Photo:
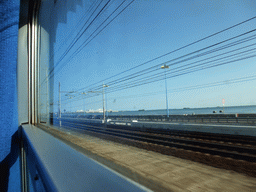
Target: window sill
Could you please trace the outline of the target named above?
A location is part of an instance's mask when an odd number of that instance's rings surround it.
[[[51,135],[36,126],[30,125],[23,125],[21,129],[22,131],[22,138],[25,146],[26,156],[31,178],[40,177],[34,180],[39,180],[41,179],[46,191],[146,191],[145,187],[142,186],[99,163],[90,158],[83,153]],[[36,185],[36,181],[32,181],[34,188]],[[31,173],[38,174],[33,176]]]

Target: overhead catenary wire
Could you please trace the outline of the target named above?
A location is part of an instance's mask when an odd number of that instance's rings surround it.
[[[72,27],[67,34],[63,39],[59,46],[55,48],[56,50],[52,52],[51,51],[50,60],[52,60],[54,55],[59,52],[62,47],[63,47],[65,43],[69,41],[72,36],[75,32],[75,29],[74,31]],[[88,11],[83,14],[77,23],[74,28],[77,29],[78,29],[81,24],[86,17],[93,9],[93,7],[94,7],[98,0],[96,1],[94,1],[88,9]],[[77,34],[83,29],[84,25],[82,25],[81,29]],[[85,24],[88,23],[88,19],[85,23]],[[100,4],[101,3],[102,3],[103,0],[101,0]],[[96,7],[95,11],[97,9]],[[76,38],[75,36],[74,40]],[[99,3],[98,5],[100,5]],[[89,18],[90,20],[90,17]]]
[[[233,28],[240,25],[252,20],[256,18],[256,17],[253,17],[249,19],[237,24],[232,26],[228,28],[213,34],[202,39],[188,45],[188,46],[193,44],[197,42],[199,42],[203,40],[218,34],[225,31]],[[171,53],[170,51],[168,54]],[[178,48],[177,50],[179,50]],[[175,49],[174,51],[176,51]]]
[[[62,63],[61,67],[63,67],[71,60],[86,46],[95,38],[112,22],[127,8],[135,1],[133,0],[129,3],[129,4],[124,7],[119,13],[104,26],[100,31],[89,40],[89,39],[92,35],[92,34],[85,40],[79,48],[74,51],[72,55],[68,58],[68,60]],[[93,34],[100,28],[103,23],[107,21],[110,17],[111,16],[117,11],[126,0],[124,0],[105,20],[93,33]],[[59,72],[61,70],[60,66],[58,70],[52,70],[51,70],[52,72],[49,72],[49,78],[52,78],[53,76],[55,74]],[[55,64],[55,68],[54,69],[58,66],[67,54],[63,54],[62,58]],[[53,71],[54,71],[54,73],[53,75]]]
[[[178,60],[176,58],[168,61],[163,62],[153,67],[155,69],[149,68],[153,70],[148,71],[147,70],[140,71],[128,76],[124,76],[126,77],[113,81],[109,82],[106,83],[110,86],[120,83],[124,83],[125,81],[133,79],[141,76],[145,74],[149,74],[150,72],[154,72],[158,70],[160,70],[160,66],[167,63],[169,67],[175,65],[180,64],[184,62],[188,61],[192,59],[199,58],[199,57],[207,55],[224,49],[232,47],[241,43],[241,42],[232,42],[231,44],[225,45],[222,47],[216,48],[215,50],[211,50],[188,58],[181,61],[178,61],[174,63],[169,64],[172,61]],[[251,44],[251,45],[240,48],[227,52],[220,54],[216,56],[211,57],[204,59],[207,60],[216,57],[226,54],[243,49],[254,45],[256,44]],[[99,85],[97,89],[96,87],[92,90],[95,90],[100,89]],[[254,38],[249,39],[250,40],[256,39],[255,38],[255,35],[253,35]],[[245,41],[242,41],[242,44],[243,43],[248,41],[248,39]],[[241,41],[240,39],[239,41]],[[182,58],[181,56],[180,58]]]
[[[154,69],[159,70],[159,66],[163,65],[164,64],[171,63],[169,62],[175,61],[194,54],[202,51],[219,45],[232,40],[256,31],[256,29],[249,31],[231,38],[225,40],[214,44],[203,48],[189,53],[181,56],[177,58],[163,62],[147,69],[142,70],[131,75],[128,75],[124,77],[117,79],[119,80],[114,80],[106,83],[110,85],[112,84],[112,83],[117,81],[122,82],[129,79],[134,78],[131,76],[137,77],[141,75],[140,73],[143,72],[145,73],[143,74],[156,70]],[[236,43],[242,43],[247,42],[246,39],[249,38],[255,39],[255,35],[248,37],[244,39],[245,41],[243,42],[243,40],[239,40],[237,42],[233,42],[229,45],[224,45],[222,48],[228,48],[229,46],[236,45]],[[221,49],[221,48],[217,48],[213,51],[220,51],[217,49]],[[210,52],[206,52],[205,54],[211,53],[211,50]],[[195,58],[201,55],[196,55],[198,56],[194,56],[194,58]],[[84,90],[82,89],[78,89],[77,91]],[[97,89],[100,89],[100,87],[99,85]],[[149,70],[152,69],[151,71],[146,71]],[[202,53],[201,57],[203,55]],[[174,65],[176,64],[171,64]],[[179,63],[178,61],[177,63]],[[88,88],[87,86],[86,88]],[[240,41],[242,42],[239,42]],[[169,65],[170,67],[170,64]],[[126,78],[128,79],[125,79]]]
[[[223,32],[238,26],[250,21],[256,18],[256,17],[253,17],[249,19],[239,23],[230,27],[225,29],[213,34],[199,40],[184,46],[180,48],[170,52],[158,57],[146,62],[144,64],[140,64],[143,65],[159,58],[177,51],[187,47],[194,44],[204,40],[211,37]],[[80,89],[77,91],[84,89],[84,88]],[[130,69],[128,70],[130,70],[134,69],[132,68]],[[127,72],[125,71],[121,73]],[[96,82],[94,85],[97,84]],[[115,76],[117,76],[116,74]]]
[[[70,103],[80,100],[84,99],[83,98],[79,99],[79,96],[77,99],[69,100]],[[248,76],[247,80],[245,78],[244,80],[240,80],[240,82],[244,81],[251,80],[249,79],[248,78],[250,78],[252,77],[249,77]],[[86,98],[86,99],[95,97],[95,95],[91,95],[91,96]],[[173,77],[177,76],[184,75],[184,72],[183,74],[176,75]],[[112,92],[114,92],[116,91],[111,91],[111,92],[106,93],[108,94]],[[240,60],[243,59],[247,59],[245,58],[240,58]],[[192,72],[190,71],[185,73],[185,74],[190,73],[188,72]],[[216,65],[222,65],[220,64],[222,63],[218,64]],[[210,66],[208,68],[212,67],[214,66]],[[233,61],[228,61],[231,62],[235,62]],[[101,102],[101,100],[97,101],[100,102]],[[200,69],[198,70],[202,70],[204,69]],[[137,85],[135,86],[139,86],[141,85]],[[97,93],[98,95],[101,93]],[[226,79],[225,83],[227,81]],[[217,85],[218,84],[214,85],[217,86]],[[193,87],[190,88],[193,89]],[[94,104],[96,103],[94,102],[93,102]],[[255,54],[254,57],[256,56]],[[120,89],[123,90],[125,89]],[[252,80],[254,80],[253,78]],[[231,81],[230,79],[229,81]],[[219,85],[221,85],[220,83]],[[129,88],[128,86],[127,88]],[[117,91],[119,90],[115,90]]]
[[[235,78],[226,80],[215,82],[203,84],[192,86],[183,87],[179,88],[171,89],[171,93],[168,94],[170,94],[180,92],[195,90],[200,89],[209,88],[218,86],[222,86],[239,83],[251,81],[255,81],[256,79],[256,75],[252,75],[250,76]],[[151,92],[140,94],[126,96],[118,97],[112,97],[108,99],[118,99],[133,98],[149,96],[157,95],[162,94],[165,92],[163,91],[158,91],[156,92]],[[69,100],[68,102],[72,103],[75,102],[85,99],[95,98],[94,97],[96,96],[88,96],[90,97],[82,98],[81,97],[76,100]],[[85,103],[85,105],[92,105],[96,103],[100,103],[103,101],[101,99],[91,102]],[[80,104],[78,105],[74,105],[74,107],[79,107],[82,105]],[[70,103],[66,103],[64,104],[68,104]],[[99,94],[98,96],[100,96]]]
[[[88,39],[76,50],[77,51],[73,53],[67,62],[66,62],[61,66],[63,67],[71,60],[79,53],[83,50],[84,47],[88,45],[91,41],[99,35],[106,27],[120,15],[128,6],[131,6],[129,5],[135,1],[133,0],[127,5],[126,6],[126,7],[117,14],[114,18],[110,20],[108,24],[105,24],[107,25],[103,27],[97,34],[93,36],[91,40],[89,40],[86,44],[86,42]],[[94,33],[97,29],[93,32]],[[49,77],[52,78],[52,76]],[[61,70],[60,68],[59,71]]]
[[[121,7],[126,0],[124,0],[112,13],[108,16],[96,30],[88,37],[86,41],[84,41],[82,45],[76,50],[75,55],[76,55],[81,52],[81,50],[85,47],[96,37],[113,21],[128,7],[135,1],[133,0],[127,5],[126,5],[124,9],[122,10],[113,18],[99,31],[98,32],[96,35],[91,38],[91,40],[89,40],[92,35],[101,27],[101,25],[105,23],[113,14],[114,13]],[[74,57],[72,54],[71,59]]]
[[[197,69],[192,70],[184,72],[182,72],[178,74],[170,76],[167,76],[166,79],[172,78],[184,75],[191,73],[196,72],[203,70],[208,69],[215,67],[217,67],[223,65],[229,64],[235,62],[247,59],[252,58],[256,56],[256,54],[254,54],[252,55],[237,59],[225,62],[216,64],[209,66],[204,67]],[[130,88],[136,87],[147,84],[159,81],[164,80],[164,77],[160,76],[159,75],[159,79],[152,79],[154,78],[148,79],[150,81],[146,82],[144,81],[138,84],[134,84],[134,83],[128,86],[124,87],[111,91],[108,92],[114,92]]]
[[[228,39],[224,41],[219,42],[215,44],[192,52],[181,56],[177,58],[175,58],[171,60],[166,61],[149,68],[147,69],[152,69],[151,71],[143,70],[135,73],[131,75],[126,76],[122,78],[112,81],[105,83],[111,86],[118,83],[122,83],[125,81],[130,80],[134,78],[140,77],[142,75],[150,73],[148,72],[153,72],[161,69],[158,67],[164,64],[168,64],[168,66],[171,66],[179,64],[183,62],[188,61],[192,59],[198,58],[205,55],[209,54],[228,48],[232,47],[239,44],[247,42],[247,41],[255,39],[256,34],[251,36],[243,39],[237,40],[239,41],[231,42],[230,44],[224,45],[221,47],[217,47],[216,49],[207,51],[190,57],[185,59],[181,61],[173,62],[175,63],[169,63],[180,59],[181,59],[187,56],[195,54],[207,49],[210,47],[211,48],[215,46],[219,45],[230,40],[240,37],[249,33],[250,32],[254,32],[256,29],[253,30]],[[92,90],[96,91],[100,89],[102,88],[100,86],[89,89]],[[222,55],[221,53],[220,55],[214,56],[216,57]]]
[[[69,52],[70,48],[71,48],[76,44],[73,42],[77,42],[79,36],[80,36],[79,34],[80,32],[85,32],[86,29],[87,29],[88,29],[88,25],[87,28],[85,29],[84,28],[94,14],[100,5],[103,1],[104,0],[101,0],[101,1],[94,10],[92,14],[90,15],[88,19],[84,24],[81,29],[76,35],[76,36],[68,47],[61,56],[61,59],[63,56],[63,59],[68,52]],[[52,74],[54,70],[55,73],[55,70],[56,66],[53,66],[49,71],[47,77],[42,81],[41,86],[44,82],[45,83],[46,80],[51,78],[52,77],[51,73]],[[53,58],[53,54],[50,58],[51,61]],[[54,56],[55,54],[57,52],[54,52]],[[84,29],[84,31],[82,30]]]
[[[216,59],[203,63],[199,63],[203,61],[204,61],[217,57],[236,51],[243,49],[244,48],[240,48],[220,54],[216,56],[211,57],[197,61],[184,65],[171,69],[172,72],[182,71],[184,67],[190,66],[190,67],[184,69],[187,69],[192,68],[204,65],[215,62],[219,60],[222,60],[231,57],[238,56],[242,54],[250,52],[256,50],[256,48],[255,48],[241,52],[231,55]],[[147,78],[152,79],[154,77],[158,77],[162,76],[163,72],[159,72],[159,73],[153,75],[149,75],[145,77],[143,77],[139,79],[134,80],[127,83],[130,84],[137,83],[141,81],[145,81]],[[256,45],[256,43],[255,43],[250,46]],[[198,65],[196,65],[192,66],[190,65],[196,64]],[[248,46],[244,47],[247,48],[248,48]],[[199,64],[197,64],[198,62]],[[124,85],[123,83],[122,85]],[[110,89],[112,89],[111,87]]]
[[[227,64],[227,62],[233,63],[231,62],[236,62],[236,61],[245,59],[250,58],[255,56],[253,55],[249,55],[251,56],[242,57],[236,60],[226,61]],[[118,85],[116,88],[116,90],[114,90],[114,88],[115,87],[111,88],[107,89],[111,91],[111,90],[112,89],[112,91],[116,91],[121,90],[123,89]],[[222,65],[226,62],[224,62],[223,61],[221,65],[221,63],[209,66],[206,66],[210,68],[213,67]],[[180,72],[186,73],[191,71],[188,71],[188,68],[186,69],[187,71],[180,69]],[[121,73],[117,74],[109,78],[106,79],[109,79],[117,76]],[[115,80],[111,82],[113,82],[114,83],[117,84],[120,83]],[[99,85],[96,90],[99,90],[100,89]],[[128,86],[127,86],[123,88],[125,88],[126,89],[130,87]],[[200,68],[200,70],[205,70],[201,68]],[[256,18],[254,17],[252,18],[250,19],[252,19]],[[158,66],[162,64],[163,63],[159,64],[158,65]],[[170,75],[169,78],[172,78]],[[129,69],[129,71],[131,70],[133,69]],[[81,48],[80,52],[82,50]],[[158,70],[160,69],[155,69]],[[122,74],[124,73],[123,71]],[[83,89],[78,89],[81,90]],[[183,62],[185,62],[184,60]],[[150,80],[149,78],[148,80]],[[115,84],[111,84],[113,85]],[[139,84],[138,86],[140,86]],[[92,37],[92,34],[91,35]],[[198,69],[199,71],[199,68]],[[159,79],[159,76],[158,77]]]
[[[149,80],[152,82],[151,80],[153,79],[152,76],[148,76],[150,77],[149,79],[145,79],[145,77],[140,79],[141,81],[136,80],[138,81],[131,82],[128,84],[116,87],[113,88],[113,87],[108,88],[108,92],[122,90],[122,89],[134,87],[133,85],[140,86],[141,84],[138,83],[142,83],[142,85],[146,84],[151,82],[147,82],[144,80]],[[220,58],[203,63],[204,65],[207,64],[215,62],[219,60],[228,59],[226,58],[233,57],[240,57],[240,55],[250,52],[255,50],[255,48],[248,50],[238,53]],[[208,60],[212,58],[234,52],[234,51],[241,50],[245,48],[249,47],[256,44],[252,44],[247,46],[223,53],[216,56],[211,57],[198,61],[191,63],[194,64],[195,64],[199,62]],[[245,58],[234,59],[236,60],[227,61],[223,63],[219,63],[214,65],[213,66],[219,66],[223,64],[227,64],[230,63],[235,62],[242,59],[246,59],[248,57],[243,57]],[[181,72],[185,70],[182,68],[186,67],[184,65],[171,70],[173,71],[171,72]],[[203,64],[196,64],[198,65],[191,67],[187,67],[191,64],[186,64],[187,68],[184,69],[187,70],[189,70],[187,69],[198,67]],[[157,77],[154,77],[155,80],[153,80],[154,83],[157,78],[160,78],[161,81],[163,78],[160,72]],[[213,65],[209,65],[204,68],[208,69],[206,68],[211,68],[212,66]],[[192,70],[194,71],[190,71],[191,72],[198,71],[196,70]],[[202,69],[198,68],[196,68],[200,70]],[[169,78],[168,75],[167,78]],[[186,72],[187,73],[188,71],[186,71]]]
[[[250,58],[255,56],[256,55],[252,55],[244,57],[241,58],[240,55],[245,56],[244,54],[249,52],[249,54],[251,54],[250,52],[254,51],[256,48],[253,49],[234,54],[227,57],[220,58],[209,62],[203,63],[205,64],[209,64],[210,62],[212,63],[222,59],[226,59],[229,57],[233,57],[233,60],[227,60],[221,63],[214,63],[213,65],[209,65],[202,67],[204,68],[198,68],[201,66],[198,64],[195,66],[187,66],[184,71],[184,69],[180,69],[180,67],[177,67],[175,72],[173,69],[172,72],[167,78],[170,78],[182,75],[183,74],[187,74],[193,72],[199,71],[204,69],[208,69],[214,67],[222,65],[227,64],[245,59]],[[107,94],[108,93],[118,91],[142,85],[154,82],[161,80],[163,80],[163,76],[161,74],[156,77],[151,77],[147,79],[142,79],[141,81],[133,82],[132,83],[117,87],[111,88],[112,87],[108,88]],[[196,67],[198,67],[196,69],[192,69]],[[96,93],[99,94],[100,92]],[[238,57],[237,59],[235,58]],[[174,73],[179,73],[177,74]]]
[[[171,89],[171,92],[168,94],[171,94],[179,92],[189,91],[194,90],[207,88],[219,86],[234,84],[244,82],[251,81],[255,81],[256,79],[256,75],[252,76],[242,78],[234,79],[233,79],[217,82],[210,83],[193,86],[184,87],[180,88]],[[113,97],[116,99],[133,98],[149,96],[162,94],[166,92],[164,91],[158,91],[156,92],[152,92],[141,94],[132,95],[128,96],[119,97]],[[108,99],[112,99],[114,98],[110,98]]]
[[[242,80],[236,79],[232,80],[228,80],[222,81],[223,83],[221,84],[221,82],[218,84],[212,85],[208,85],[207,87],[221,86],[221,85],[238,83],[243,82],[249,81],[253,81],[256,80],[255,76],[253,77],[254,76],[249,76],[251,77],[240,79]],[[188,90],[188,87],[186,87],[186,90],[185,89],[183,90],[172,90],[172,94],[173,93],[179,92]],[[194,87],[196,88],[191,87],[190,90],[198,89],[202,88],[206,88],[206,85],[205,87]],[[100,103],[103,101],[101,100],[97,100],[99,101],[95,101],[88,103],[91,104],[96,103]],[[83,100],[81,99],[77,100],[68,101],[71,103],[76,101]],[[88,98],[92,98],[96,96],[91,96]],[[228,84],[227,81],[230,81]],[[80,105],[82,104],[78,105],[78,106],[82,106]],[[180,89],[182,89],[181,87]]]
[[[85,31],[86,33],[89,28],[88,29],[84,29],[84,28],[89,21],[91,17],[84,23],[84,25],[83,26],[76,35],[73,39],[73,40],[69,45],[69,46],[73,44],[75,45],[78,41],[80,39],[80,40],[79,43],[81,40],[80,38],[84,35]],[[98,17],[102,15],[103,13],[107,11],[108,8],[112,5],[114,1],[112,0],[105,8],[98,16]],[[56,53],[60,52],[60,50],[62,47],[62,45],[60,45],[58,51],[54,52],[54,54],[58,54]],[[64,43],[68,41],[68,39],[71,38],[72,32],[71,34],[67,36],[69,37],[67,40],[66,38],[65,42],[62,43]],[[79,25],[82,21],[81,20],[79,24],[79,22],[77,23],[77,27],[74,28],[78,28]],[[99,6],[103,1],[104,0],[101,0],[100,4],[98,6],[95,10],[96,11]],[[62,54],[65,56],[63,57],[67,56],[67,54]],[[81,37],[80,37],[81,33],[83,33]],[[95,13],[93,12],[91,16]],[[123,0],[125,1],[127,0]],[[80,32],[80,36],[79,34]],[[86,17],[86,14],[85,15]],[[75,33],[75,30],[74,31]]]
[[[62,55],[58,62],[55,64],[54,69],[50,70],[49,74],[50,78],[52,75],[51,75],[54,71],[56,74],[56,71],[54,70],[60,63],[68,53],[74,46],[82,36],[89,27],[90,27],[100,14],[105,8],[111,0],[107,0],[109,1],[104,5],[93,19],[84,30],[81,34],[79,34],[77,38],[75,40],[66,50]]]
[[[203,38],[193,42],[181,47],[169,52],[154,58],[147,61],[129,69],[121,72],[117,74],[100,81],[99,81],[88,86],[77,90],[78,91],[85,89],[96,84],[102,83],[102,81],[106,81],[107,80],[115,77],[127,72],[135,69],[142,66],[147,64],[164,57],[171,54],[179,51],[186,48],[198,43],[215,36],[219,34],[227,31],[234,28],[246,23],[255,19],[256,19],[256,16],[255,16],[246,20],[234,25],[222,30],[212,34]]]

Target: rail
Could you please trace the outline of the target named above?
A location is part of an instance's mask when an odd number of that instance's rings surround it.
[[[63,126],[67,129],[74,130],[81,134],[87,134],[114,141],[123,143],[145,149],[154,151],[165,154],[184,158],[217,167],[226,168],[253,176],[255,177],[256,173],[255,169],[256,153],[256,142],[255,137],[240,135],[233,136],[220,134],[179,131],[173,131],[157,129],[148,129],[144,130],[120,125],[112,125],[104,126],[101,124],[88,122],[78,119],[65,119],[63,122]]]

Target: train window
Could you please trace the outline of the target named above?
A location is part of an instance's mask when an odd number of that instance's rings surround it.
[[[46,114],[51,113],[55,125],[59,125],[60,117],[64,124],[65,118],[106,119],[112,116],[137,115],[170,115],[212,114],[214,110],[217,114],[254,113],[254,72],[254,24],[253,9],[249,2],[238,2],[234,4],[226,2],[187,2],[179,3],[163,1],[99,1],[78,1],[56,1],[51,4],[47,1],[42,3],[39,20],[41,25],[40,34],[41,41],[47,39],[48,43],[40,43],[40,65],[40,97],[41,121],[45,121]],[[242,12],[239,16],[235,15],[236,11]],[[51,102],[44,102],[48,98]]]
[[[255,93],[256,67],[255,63],[256,49],[256,27],[255,4],[251,1],[171,1],[163,0],[159,1],[109,0],[69,0],[53,1],[47,0],[41,2],[38,19],[39,27],[37,33],[39,73],[39,93],[38,112],[39,124],[51,127],[51,132],[69,140],[77,145],[82,142],[82,138],[96,137],[113,142],[131,145],[147,151],[145,158],[150,156],[151,152],[188,159],[211,165],[211,160],[197,153],[211,154],[215,160],[213,166],[227,166],[223,161],[223,165],[217,165],[217,158],[213,154],[223,155],[225,150],[231,150],[229,142],[241,140],[253,142],[255,135],[247,126],[255,126],[256,118],[255,112],[256,108]],[[215,142],[222,142],[220,138],[225,138],[223,146],[217,152],[213,150]],[[161,163],[161,171],[157,173],[150,169],[153,176],[160,175],[157,179],[164,178],[164,168]],[[126,159],[128,151],[120,146],[117,151]],[[104,144],[104,150],[110,150],[112,144]],[[146,166],[141,158],[135,161]],[[237,155],[243,160],[250,158]],[[232,157],[231,152],[228,156]]]

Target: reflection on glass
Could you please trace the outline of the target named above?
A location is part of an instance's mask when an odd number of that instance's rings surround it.
[[[202,127],[206,124],[213,126],[255,125],[255,112],[256,108],[255,93],[256,67],[255,63],[256,49],[256,23],[255,10],[249,1],[237,1],[233,3],[226,1],[143,1],[125,0],[121,1],[107,0],[78,0],[70,1],[65,0],[53,2],[47,1],[42,2],[40,13],[40,97],[41,121],[71,130],[92,128],[101,133],[116,134],[120,129],[145,130],[150,133],[151,128],[163,129],[167,128],[174,129],[171,125],[175,126],[175,130],[184,131],[184,124]],[[202,131],[208,133],[212,130],[216,132],[215,128]],[[170,135],[171,139],[175,140],[178,136]],[[246,132],[247,136],[252,136],[250,132]],[[202,135],[193,135],[194,138]]]

